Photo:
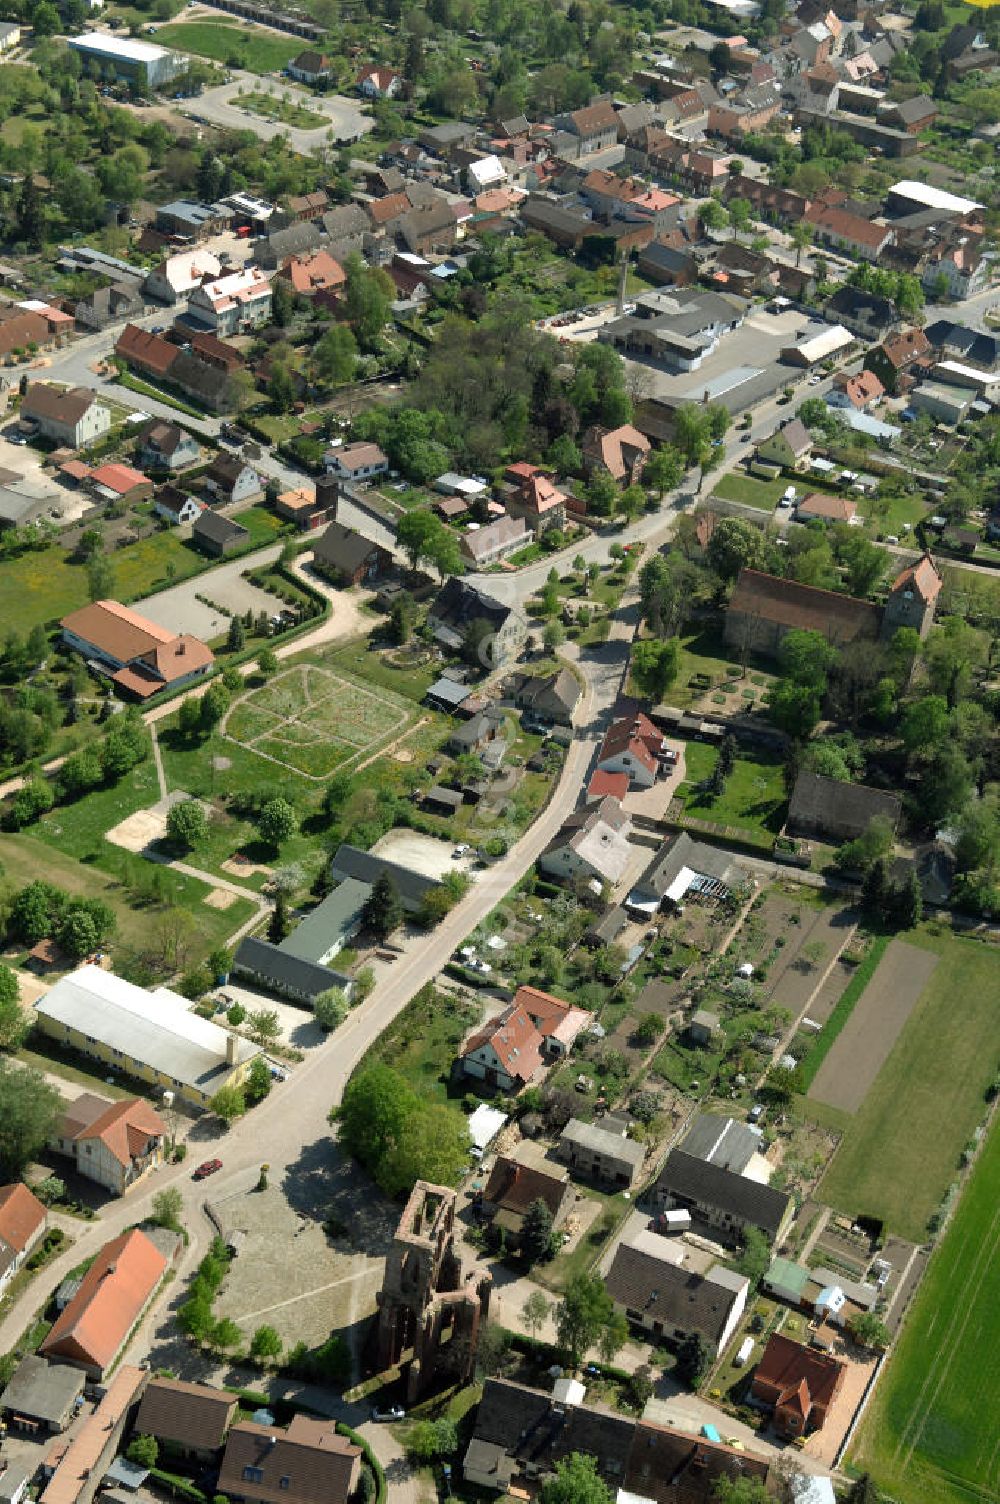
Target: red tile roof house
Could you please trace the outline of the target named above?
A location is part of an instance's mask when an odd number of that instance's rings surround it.
[[[16,1183],[0,1188],[0,1295],[46,1233],[47,1214],[44,1206],[24,1184]]]
[[[125,464],[110,462],[91,470],[87,483],[98,495],[107,500],[127,500],[130,504],[147,499],[153,495],[153,483],[145,474]]]
[[[664,748],[664,737],[645,714],[639,713],[634,716],[624,717],[612,723],[607,732],[598,759],[597,768],[605,772],[629,774],[630,784],[642,788],[652,787],[658,776],[661,765],[660,758]]]
[[[175,634],[151,622],[116,601],[98,601],[69,614],[60,623],[64,643],[86,659],[94,659],[112,669],[111,681],[120,689],[140,699],[146,699],[169,685],[178,686],[207,673],[214,662],[214,656],[209,648],[189,634]]]
[[[468,1077],[482,1081],[489,1087],[508,1092],[518,1092],[542,1072],[542,1037],[525,1009],[515,1003],[465,1042],[459,1057],[461,1071]]]
[[[818,493],[809,493],[796,505],[796,519],[802,523],[816,520],[826,523],[850,523],[857,514],[857,504],[849,498]]]
[[[123,1365],[110,1380],[98,1406],[71,1438],[56,1439],[42,1466],[52,1469],[51,1476],[41,1495],[42,1504],[91,1504],[115,1457],[148,1378],[147,1371],[131,1365]]]
[[[812,225],[816,242],[836,249],[845,250],[862,260],[877,262],[883,251],[895,242],[895,234],[891,226],[876,223],[840,206],[813,203],[802,217]]]
[[[310,297],[319,292],[339,291],[346,285],[346,274],[338,262],[326,251],[318,250],[305,255],[289,257],[282,265],[276,277],[289,282],[294,292],[301,296]]]
[[[629,790],[629,775],[624,772],[608,772],[598,767],[593,774],[587,787],[586,798],[588,803],[603,800],[606,796],[621,800]]]
[[[567,498],[537,466],[523,461],[507,466],[500,489],[500,497],[512,517],[522,517],[536,537],[553,527],[561,529],[565,526]]]
[[[528,986],[520,986],[515,995],[514,1004],[524,1009],[543,1037],[542,1052],[548,1058],[561,1057],[567,1054],[578,1036],[590,1019],[589,1013],[541,990]]]
[[[83,1370],[91,1378],[100,1382],[116,1363],[140,1319],[153,1300],[168,1267],[168,1259],[144,1232],[135,1228],[106,1243],[83,1278],[77,1292],[63,1310],[38,1350],[41,1355]]]
[[[885,394],[885,389],[881,381],[874,371],[866,369],[852,376],[842,372],[835,377],[832,390],[828,394],[826,400],[828,405],[835,408],[849,408],[860,411],[866,411],[874,407]]]
[[[751,1393],[753,1399],[773,1411],[772,1424],[780,1435],[793,1439],[822,1428],[843,1381],[846,1366],[836,1359],[779,1335],[770,1338],[754,1374]]]
[[[356,82],[357,89],[365,98],[376,99],[393,98],[398,96],[402,89],[404,81],[402,77],[389,68],[373,64],[367,64],[361,69]]]
[[[230,1430],[218,1480],[218,1489],[230,1499],[255,1504],[348,1504],[360,1483],[362,1449],[336,1433],[333,1422],[309,1418],[301,1414],[295,1415],[286,1430],[244,1421]]]
[[[122,1195],[162,1162],[166,1132],[165,1124],[149,1103],[137,1098],[113,1102],[85,1092],[66,1107],[49,1146],[54,1152],[72,1159],[78,1173],[118,1195]]]
[[[558,1230],[576,1200],[576,1193],[569,1180],[569,1172],[560,1166],[553,1165],[550,1171],[504,1156],[498,1155],[483,1193],[482,1202],[493,1226],[504,1234],[507,1246],[516,1247],[519,1241],[525,1217],[531,1205],[538,1200],[542,1200],[551,1214],[553,1230]]]
[[[582,456],[588,472],[603,471],[618,483],[627,486],[638,482],[651,449],[650,441],[629,423],[610,430],[596,426],[583,437]]]

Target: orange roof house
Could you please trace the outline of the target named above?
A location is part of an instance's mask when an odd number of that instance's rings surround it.
[[[773,1410],[773,1425],[780,1435],[793,1438],[821,1428],[843,1381],[846,1366],[836,1359],[779,1335],[774,1335],[768,1342],[754,1375],[752,1386],[753,1397]]]
[[[89,477],[91,485],[102,488],[120,497],[129,497],[136,500],[141,499],[139,492],[152,494],[152,483],[144,473],[122,463],[110,462],[91,470]]]
[[[115,601],[97,601],[69,614],[60,623],[65,644],[86,658],[96,660],[113,669],[112,682],[139,698],[147,698],[165,686],[206,673],[215,661],[210,648],[191,635],[173,633]]]
[[[517,462],[506,467],[501,488],[502,498],[511,516],[522,517],[536,535],[551,527],[561,527],[564,522],[567,498],[537,466],[526,462]]]
[[[651,448],[649,440],[629,423],[610,430],[597,426],[585,435],[582,447],[583,458],[589,469],[603,470],[619,483],[629,485],[638,482]]]
[[[23,1183],[16,1183],[0,1188],[0,1292],[45,1232],[47,1221],[46,1208]]]
[[[519,1090],[529,1082],[542,1065],[542,1036],[523,1007],[513,1003],[505,1011],[466,1041],[460,1056],[465,1074],[505,1090]]]
[[[136,1228],[105,1244],[83,1278],[79,1290],[64,1309],[38,1350],[42,1355],[81,1369],[98,1381],[114,1365],[135,1326],[156,1293],[169,1264],[167,1258],[145,1233]]]
[[[161,1161],[166,1125],[149,1103],[137,1098],[111,1102],[90,1093],[84,1093],[67,1106],[58,1125],[51,1147],[75,1161],[78,1172],[120,1195]]]
[[[809,493],[797,504],[796,513],[797,520],[805,522],[813,520],[817,520],[827,523],[850,523],[857,513],[857,504],[849,498],[819,493]]]
[[[650,787],[655,782],[659,769],[659,757],[663,747],[664,737],[647,716],[638,713],[636,715],[623,717],[612,723],[606,734],[599,754],[597,767],[606,772],[628,774],[630,781],[640,787]]]
[[[289,257],[283,264],[277,276],[290,283],[295,293],[307,297],[319,292],[337,291],[346,284],[346,275],[342,267],[327,251],[317,250],[305,255]]]
[[[543,1052],[548,1055],[565,1054],[588,1021],[590,1015],[583,1009],[574,1006],[562,999],[530,986],[525,985],[518,988],[514,998],[514,1006],[523,1009],[543,1038]]]
[[[932,558],[928,553],[924,553],[918,562],[903,569],[894,580],[891,588],[892,592],[909,589],[920,595],[923,600],[929,603],[937,600],[943,583],[942,578]]]

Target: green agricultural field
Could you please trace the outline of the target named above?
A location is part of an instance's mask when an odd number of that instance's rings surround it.
[[[259,73],[281,71],[302,49],[301,40],[279,36],[235,23],[221,16],[209,22],[182,22],[159,27],[156,34],[156,43],[167,47],[200,55],[214,61]]]
[[[753,839],[769,845],[781,828],[787,803],[781,758],[763,756],[753,759],[738,755],[723,793],[717,797],[708,792],[696,793],[696,787],[710,776],[718,759],[718,748],[690,740],[685,746],[685,781],[678,790],[678,797],[683,799],[686,815],[744,831]]]
[[[884,1219],[891,1232],[922,1242],[928,1222],[954,1179],[959,1158],[983,1114],[985,1092],[997,1068],[996,1050],[983,1045],[1000,1037],[1000,955],[978,941],[919,930],[905,937],[906,943],[932,950],[941,958],[860,1109],[850,1119],[843,1138],[817,1191],[820,1199],[849,1214],[864,1213]],[[802,1109],[808,1117],[814,1104],[806,1100]]]
[[[1000,1414],[1000,1274],[996,1254],[1000,1225],[1000,1128],[995,1126],[975,1167],[953,1221],[921,1285],[897,1347],[865,1417],[851,1461],[870,1471],[879,1484],[909,1504],[993,1504],[1000,1496],[1000,1478],[997,1419]]]

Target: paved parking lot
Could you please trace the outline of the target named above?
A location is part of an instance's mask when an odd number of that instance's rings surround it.
[[[339,95],[320,95],[297,88],[284,80],[275,88],[274,83],[255,74],[234,71],[232,82],[206,91],[196,99],[180,102],[176,108],[187,116],[231,129],[251,130],[262,139],[269,140],[280,134],[287,136],[293,149],[304,154],[324,140],[331,128],[337,141],[358,141],[373,128],[372,118],[363,114],[355,101]],[[283,97],[287,94],[292,102],[324,117],[324,125],[307,129],[289,126],[245,109],[237,98],[241,89],[245,92],[276,92]]]
[[[270,562],[278,557],[280,545],[273,546],[221,565],[216,569],[134,603],[133,609],[164,628],[193,635],[206,642],[227,633],[229,617],[217,607],[225,605],[231,613],[243,615],[249,609],[256,615],[265,610],[270,615],[282,608],[282,602],[243,578],[243,571]],[[202,596],[214,604],[208,606],[197,596]]]

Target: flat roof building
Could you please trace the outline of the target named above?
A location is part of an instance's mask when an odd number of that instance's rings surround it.
[[[57,982],[35,1005],[37,1020],[42,1032],[137,1078],[167,1087],[198,1106],[203,1107],[222,1086],[241,1082],[260,1047],[191,1012],[191,1003],[165,987],[148,991],[94,965],[86,965]]]
[[[132,85],[157,89],[170,82],[188,67],[187,57],[146,41],[116,36],[109,33],[93,31],[68,38],[68,45],[83,58],[85,66],[90,61],[97,63],[102,70],[111,69],[116,77]]]

